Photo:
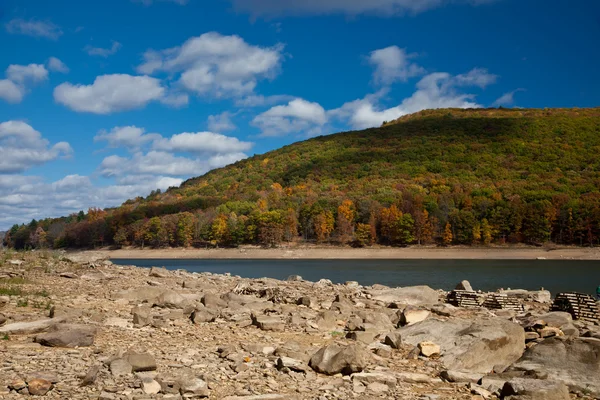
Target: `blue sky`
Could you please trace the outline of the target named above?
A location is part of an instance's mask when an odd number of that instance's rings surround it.
[[[600,5],[597,1],[437,0],[128,0],[85,1],[7,0],[0,7],[0,229],[41,217],[64,215],[94,206],[116,206],[129,198],[166,188],[211,169],[312,136],[381,125],[383,121],[427,108],[456,107],[591,107],[600,105],[599,53],[597,41],[600,36]]]

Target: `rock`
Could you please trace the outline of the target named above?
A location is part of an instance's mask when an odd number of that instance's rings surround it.
[[[390,305],[392,303],[404,305],[420,306],[433,305],[438,302],[438,292],[427,286],[415,286],[411,287],[403,287],[390,289],[372,290],[365,291],[370,295],[373,300],[380,301]]]
[[[156,359],[149,353],[129,353],[127,356],[127,360],[131,366],[133,372],[153,371],[157,369]]]
[[[152,395],[153,394],[158,394],[161,390],[161,386],[158,382],[153,379],[143,379],[141,385],[141,387],[144,393]]]
[[[191,321],[195,324],[202,323],[207,323],[214,322],[219,315],[216,310],[212,310],[205,308],[200,308],[202,309],[197,309],[193,311],[190,317]]]
[[[321,279],[314,284],[317,286],[328,286],[333,285],[332,281],[328,279]]]
[[[288,394],[284,395],[276,394],[265,394],[263,395],[238,396],[228,396],[223,398],[222,400],[290,400],[295,399]]]
[[[96,365],[89,368],[86,374],[81,383],[81,386],[88,386],[94,384],[97,378],[97,376],[100,370],[100,366]]]
[[[400,324],[403,326],[407,325],[411,325],[415,323],[420,322],[428,318],[431,313],[428,310],[416,309],[412,307],[408,307],[402,311],[400,320]]]
[[[166,308],[175,309],[182,309],[186,306],[188,302],[185,297],[178,293],[174,291],[170,290],[165,290],[158,296],[156,298],[153,303],[154,307]]]
[[[23,264],[25,262],[22,260],[8,260],[8,263],[11,265],[19,266]]]
[[[600,339],[588,338],[565,339],[556,337],[547,339],[527,350],[519,360],[512,365],[511,370],[529,371],[538,374],[547,374],[548,380],[564,383],[572,390],[586,391],[598,396],[600,392],[600,347]]]
[[[153,318],[151,312],[151,308],[147,306],[135,306],[132,311],[133,319],[133,323],[135,327],[141,327],[146,326],[151,324]]]
[[[195,377],[191,378],[187,377],[179,380],[181,395],[185,397],[197,396],[198,397],[207,397],[211,394],[207,384],[204,380]]]
[[[469,386],[471,393],[479,396],[484,399],[491,399],[493,394],[491,392],[484,388],[475,384],[471,383]]]
[[[348,321],[346,325],[347,330],[352,331],[366,331],[385,332],[389,331],[395,327],[386,313],[370,310],[362,310],[354,313]]]
[[[458,290],[473,291],[473,289],[469,281],[465,280],[462,281],[456,285],[455,289]]]
[[[324,331],[329,331],[333,330],[337,328],[337,314],[332,311],[323,311],[316,316],[315,323],[319,330]]]
[[[378,382],[374,382],[370,384],[368,384],[367,389],[368,390],[375,393],[383,393],[388,391],[389,389],[390,388],[386,385]]]
[[[279,357],[276,365],[278,370],[286,369],[298,372],[305,372],[309,369],[307,365],[301,361],[288,357]]]
[[[367,385],[372,383],[376,383],[383,384],[390,388],[396,387],[397,381],[395,375],[378,372],[372,372],[368,373],[362,372],[360,373],[356,373],[351,375],[352,381],[363,383],[361,384]]]
[[[262,315],[258,315],[252,314],[251,316],[252,320],[252,324],[256,326],[260,329],[266,331],[284,331],[285,324],[279,318]]]
[[[10,301],[10,297],[8,296],[0,296],[0,308],[1,308],[7,305]]]
[[[297,305],[302,305],[311,308],[317,308],[317,303],[315,299],[313,297],[309,296],[301,296],[297,301]]]
[[[303,281],[303,278],[299,275],[290,275],[287,279],[288,282],[299,282]]]
[[[61,320],[55,319],[45,319],[29,322],[18,322],[5,325],[0,328],[0,334],[27,334],[38,333],[47,330],[52,326],[62,321]]]
[[[346,287],[351,288],[356,288],[360,287],[360,286],[359,282],[355,281],[346,281],[345,284]]]
[[[165,268],[161,268],[153,267],[150,269],[149,276],[151,277],[162,278],[166,278],[170,276],[170,272]]]
[[[441,359],[446,368],[470,372],[488,373],[496,367],[507,367],[519,358],[523,354],[524,348],[525,336],[523,328],[516,324],[499,318],[488,320],[451,319],[446,321],[431,318],[421,322],[399,329],[403,342],[416,346],[423,341],[430,341],[439,345],[442,353]]]
[[[207,308],[212,309],[218,309],[227,307],[227,302],[217,295],[209,293],[204,295],[201,300],[202,304]]]
[[[437,383],[441,381],[428,375],[420,373],[404,372],[400,372],[396,374],[397,380],[407,383]]]
[[[309,366],[318,372],[330,375],[341,373],[345,375],[349,375],[356,372],[360,372],[366,368],[371,357],[370,353],[362,346],[357,344],[350,345],[345,347],[341,347],[335,343],[322,348],[312,356],[309,362]]]
[[[390,332],[385,336],[384,343],[395,349],[399,349],[401,347],[402,341],[401,334],[398,332]]]
[[[107,319],[106,319],[104,323],[105,326],[110,326],[115,327],[126,328],[128,327],[129,321],[125,319],[116,317],[111,317]]]
[[[33,379],[27,382],[29,394],[39,396],[43,396],[47,393],[53,388],[53,384],[48,380],[42,379],[36,378],[38,379]]]
[[[346,336],[346,338],[360,342],[365,344],[369,344],[372,343],[377,335],[377,332],[369,331],[355,331],[353,332],[349,332]]]
[[[117,360],[113,360],[110,364],[110,370],[113,376],[116,377],[125,376],[132,373],[132,365],[125,359],[115,359]]]
[[[477,373],[473,373],[451,370],[445,370],[440,373],[440,377],[444,380],[448,382],[459,383],[476,383],[480,381],[484,374]]]
[[[76,274],[67,272],[64,272],[59,274],[60,277],[70,279],[76,279],[79,277]]]
[[[97,328],[84,325],[78,325],[58,324],[53,326],[52,331],[42,334],[37,335],[35,338],[35,342],[50,347],[64,347],[68,348],[81,347],[85,347],[93,345]]]
[[[7,321],[8,320],[6,316],[2,314],[0,314],[0,326],[3,326]]]
[[[502,387],[501,395],[505,398],[508,396],[516,396],[515,400],[523,398],[529,400],[571,400],[567,386],[560,382],[554,382],[550,380],[543,380],[516,378],[509,381]]]
[[[439,355],[441,351],[440,346],[432,342],[428,341],[423,341],[425,342],[420,342],[417,347],[419,348],[420,352],[420,354],[426,357],[430,357],[434,355]]]
[[[539,336],[542,338],[547,338],[557,336],[564,336],[564,333],[558,328],[546,326],[540,330],[539,331]]]

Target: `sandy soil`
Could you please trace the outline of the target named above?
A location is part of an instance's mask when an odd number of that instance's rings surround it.
[[[141,259],[546,259],[550,260],[565,259],[600,260],[600,248],[559,247],[550,249],[546,248],[520,247],[499,247],[481,248],[459,247],[443,248],[431,247],[387,248],[372,248],[364,249],[337,247],[311,247],[307,246],[271,249],[249,246],[233,249],[143,249],[132,248],[116,250],[101,250],[87,251],[80,254],[86,258]]]

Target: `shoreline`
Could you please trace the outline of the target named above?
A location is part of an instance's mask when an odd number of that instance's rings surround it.
[[[503,247],[479,248],[457,247],[448,248],[428,247],[386,248],[302,247],[294,247],[269,249],[247,246],[238,248],[210,249],[187,249],[179,248],[157,249],[143,249],[131,248],[115,250],[104,249],[69,252],[70,256],[100,259],[238,259],[308,259],[322,260],[327,259],[432,259],[507,260],[600,260],[600,248],[561,247],[550,249],[526,247]]]

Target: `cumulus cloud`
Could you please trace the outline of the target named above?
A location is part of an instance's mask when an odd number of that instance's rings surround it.
[[[263,136],[279,136],[297,132],[305,132],[310,135],[317,134],[322,126],[326,124],[327,120],[327,116],[323,107],[317,103],[298,98],[291,101],[286,105],[277,105],[253,118],[252,125],[261,129]]]
[[[289,0],[285,1],[277,0],[231,0],[236,11],[240,12],[249,13],[254,16],[260,16],[273,17],[285,15],[318,15],[341,14],[351,15],[366,14],[391,17],[408,13],[415,14],[452,3],[460,3],[477,5],[491,2],[496,0]]]
[[[233,114],[227,111],[220,114],[214,115],[210,115],[208,118],[208,126],[209,130],[216,132],[222,132],[234,130],[237,128],[231,119]]]
[[[285,103],[294,100],[296,97],[288,95],[270,95],[272,96],[256,95],[252,94],[245,97],[236,99],[234,104],[239,107],[251,108],[255,107],[268,106],[272,106],[278,104]]]
[[[160,80],[147,76],[134,76],[126,74],[99,75],[91,85],[74,85],[70,83],[63,83],[54,89],[54,100],[64,105],[75,111],[99,114],[106,114],[145,107],[151,101],[164,99],[166,94],[166,88],[162,86]]]
[[[2,79],[0,82],[0,98],[10,103],[20,103],[22,100],[25,94],[24,88],[7,79]]]
[[[514,96],[517,92],[524,91],[526,90],[524,89],[520,88],[504,94],[496,100],[494,102],[492,105],[496,107],[501,106],[511,106],[515,104]]]
[[[410,61],[416,55],[407,54],[406,50],[402,49],[397,46],[391,46],[386,48],[381,49],[371,52],[368,58],[369,63],[375,68],[373,75],[373,79],[376,84],[388,85],[398,81],[406,81],[410,78],[425,74],[425,69]]]
[[[48,78],[48,71],[43,65],[39,64],[30,64],[28,65],[11,65],[7,68],[6,73],[7,78],[12,81],[19,84],[23,84],[27,82],[37,82],[45,80]]]
[[[238,138],[222,135],[217,133],[207,132],[190,133],[184,132],[184,133],[173,135],[170,139],[162,138],[155,141],[153,146],[155,149],[173,152],[204,153],[211,153],[226,154],[243,152],[251,149],[254,143],[240,141]]]
[[[97,56],[101,57],[106,58],[114,54],[122,47],[121,43],[112,40],[112,44],[110,48],[95,47],[90,45],[85,45],[84,50],[88,55],[93,56]]]
[[[283,46],[279,45],[272,47],[261,47],[248,44],[238,36],[225,36],[215,32],[210,32],[197,37],[190,38],[180,46],[158,51],[149,49],[144,55],[144,63],[137,67],[137,72],[144,74],[151,74],[163,72],[173,75],[179,74],[178,84],[187,90],[202,96],[221,98],[232,97],[239,97],[253,93],[259,79],[273,78],[278,72],[282,58]]]
[[[124,147],[130,149],[138,149],[145,145],[163,137],[159,134],[154,133],[146,134],[145,129],[134,126],[125,126],[123,127],[114,127],[109,131],[101,130],[94,138],[94,142],[102,141],[106,141],[111,148]]]
[[[34,19],[26,20],[19,18],[15,18],[4,25],[8,33],[26,35],[34,37],[44,37],[52,40],[56,40],[63,34],[62,30],[56,25],[49,21],[43,21]]]
[[[43,164],[61,157],[69,157],[72,153],[72,148],[67,142],[59,142],[52,146],[41,134],[28,124],[22,121],[12,120],[0,123],[0,174],[17,173],[22,172],[32,167]]]
[[[63,73],[67,73],[70,71],[68,67],[59,59],[55,57],[50,57],[47,64],[49,70],[55,72]]]

